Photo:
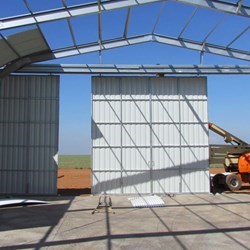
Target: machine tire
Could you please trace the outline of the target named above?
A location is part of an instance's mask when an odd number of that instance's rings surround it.
[[[213,178],[212,180],[213,188],[218,189],[225,189],[225,176],[222,174],[216,174]]]
[[[232,191],[236,191],[240,189],[242,185],[242,182],[239,176],[235,174],[229,174],[231,175],[227,175],[226,178],[226,184],[228,188]]]

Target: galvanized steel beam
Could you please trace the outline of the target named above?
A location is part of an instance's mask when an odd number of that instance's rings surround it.
[[[207,43],[202,43],[195,41],[184,39],[164,36],[162,35],[156,35],[149,34],[151,35],[143,35],[134,37],[124,38],[102,41],[102,50],[104,50],[143,43],[148,42],[156,42],[174,46],[210,53],[229,57],[244,60],[250,61],[250,53],[246,51],[243,51]],[[79,45],[77,50],[75,47],[66,48],[61,50],[54,50],[53,53],[55,58],[59,58],[81,54],[100,51],[100,47],[98,43],[93,43],[91,44]]]
[[[208,53],[220,55],[238,59],[250,61],[250,53],[247,51],[243,51],[216,45],[215,44],[201,43],[196,41],[184,39],[178,39],[170,37],[159,35],[155,35],[153,39],[157,42],[165,44],[170,45],[181,47],[189,49],[196,50]]]
[[[44,73],[49,74],[53,73],[58,74],[168,74],[193,74],[197,75],[220,74],[250,74],[250,66],[244,65],[233,65],[229,66],[223,65],[127,65],[105,64],[33,64],[22,68],[17,71],[19,73]]]
[[[108,40],[103,40],[101,45],[102,49],[102,50],[106,50],[114,48],[122,47],[132,45],[148,42],[152,41],[152,35],[144,35],[140,36],[125,38],[120,38]],[[81,54],[89,53],[93,52],[97,52],[100,50],[100,46],[98,42],[93,43],[89,44],[78,45],[79,52],[73,47],[66,48],[64,49],[54,50],[53,53],[55,58],[59,58],[77,55],[80,53]]]
[[[59,20],[74,17],[90,14],[97,14],[99,11],[98,6],[98,2],[94,3],[91,3],[74,6],[68,6],[67,9],[63,8],[54,9],[46,11],[33,13],[34,14],[28,14],[12,17],[4,18],[0,20],[0,30],[12,28],[41,23]],[[250,7],[239,4],[222,1],[210,0],[174,0],[177,2],[194,5],[198,7],[202,7],[230,13],[243,16],[248,17],[250,16]],[[126,8],[146,4],[158,2],[162,2],[164,0],[109,0],[101,3],[101,11],[108,11],[122,8]]]
[[[250,6],[243,5],[241,4],[233,3],[225,1],[215,0],[173,0],[171,1],[179,2],[187,4],[196,5],[194,6],[212,9],[229,13],[243,16],[250,17]]]

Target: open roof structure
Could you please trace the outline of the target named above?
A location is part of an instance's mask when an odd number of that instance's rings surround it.
[[[6,9],[2,0],[1,7],[6,16],[2,16],[0,20],[0,76],[15,72],[36,73],[116,73],[142,73],[149,74],[153,73],[194,74],[250,74],[250,68],[249,63],[250,59],[250,0],[229,0],[225,1],[215,0],[177,0],[173,1],[153,0],[101,0],[95,1],[69,0],[40,1],[39,5],[36,0],[19,0],[19,8]],[[189,65],[117,65],[115,61],[108,65],[102,64],[103,51],[127,46],[138,45],[145,43],[154,43],[177,47],[200,52],[200,65],[193,65],[191,61]],[[79,55],[96,52],[100,65],[87,64],[81,65],[54,64],[55,60]],[[203,62],[205,54],[210,54],[237,59],[237,65],[214,65],[204,66]],[[238,60],[242,61],[242,65],[238,65]],[[50,64],[40,64],[46,61]]]

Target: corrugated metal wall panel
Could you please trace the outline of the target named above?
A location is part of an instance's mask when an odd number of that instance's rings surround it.
[[[152,145],[155,146],[167,146],[169,145],[174,146],[178,146],[180,143],[180,130],[179,125],[175,124],[154,124],[156,125],[152,125]]]
[[[180,164],[180,148],[178,147],[160,147],[158,148],[153,148],[152,150],[153,166],[154,170],[161,169],[175,168],[179,168]]]
[[[168,78],[151,78],[151,79],[153,82],[152,86],[151,84],[151,89],[152,99],[155,100],[179,100],[178,86],[177,81],[178,83],[178,78],[174,77],[170,77]]]
[[[150,171],[141,171],[143,172],[136,171],[130,172],[124,171],[123,174],[122,181],[123,189],[123,193],[128,194],[134,194],[147,193],[151,193],[151,176]]]
[[[121,137],[120,129],[120,125],[110,124],[95,124],[92,131],[92,138],[94,138],[93,146],[107,147],[118,146],[120,145]]]
[[[123,146],[150,146],[150,137],[148,136],[150,132],[150,127],[149,125],[139,124],[124,124],[122,128],[122,134]]]
[[[182,168],[189,169],[194,169],[194,170],[198,168],[206,170],[208,169],[208,166],[207,161],[209,157],[209,152],[208,147],[183,147],[181,150],[181,163],[184,167]]]
[[[186,145],[190,146],[194,145],[201,146],[207,146],[208,144],[208,127],[206,126],[208,125],[196,123],[198,124],[187,124],[181,125],[181,145]]]
[[[147,80],[146,81],[144,80],[148,78],[136,77],[126,77],[122,78],[119,78],[119,81],[121,81],[121,86],[120,86],[122,98],[124,100],[129,100],[132,102],[136,100],[139,100],[144,99],[149,100],[149,95],[150,97],[149,90],[149,84]]]
[[[206,78],[179,78],[175,77],[165,78],[139,77],[94,77],[92,86],[93,112],[92,132],[93,144],[93,172],[100,171],[106,171],[105,166],[114,164],[115,168],[107,167],[116,171],[117,175],[121,174],[121,193],[153,193],[186,192],[189,188],[193,192],[209,192],[208,177],[206,173],[208,166],[208,143],[207,110]],[[198,181],[191,184],[185,182],[196,180],[201,174],[206,180],[205,184]],[[118,141],[110,143],[105,143],[110,141],[112,131]],[[102,128],[104,122],[111,130]],[[105,100],[106,104],[100,104],[100,100]],[[116,100],[116,105],[110,104]],[[104,153],[99,156],[99,151]],[[93,187],[94,191],[100,190]],[[94,157],[102,157],[98,160]]]
[[[121,118],[120,109],[120,102],[116,101],[95,101],[95,104],[93,108],[93,116],[96,117],[95,122],[100,123],[120,123],[120,116]]]
[[[92,163],[95,167],[95,171],[121,171],[121,149],[119,148],[95,148],[93,151]]]
[[[117,77],[113,77],[111,78],[104,78],[106,79],[100,78],[96,78],[95,83],[92,87],[93,99],[98,100],[98,99],[103,100],[115,99],[119,100],[120,98],[120,91],[119,84],[116,84],[121,80]]]
[[[198,78],[192,77],[181,77],[183,78],[178,78],[179,80],[178,82],[180,99],[182,99],[187,100],[185,99],[192,100],[192,99],[199,100],[207,100],[207,93],[206,78],[202,77],[196,77]]]
[[[107,79],[97,79],[96,83],[92,87],[92,98],[93,102],[92,107],[92,138],[93,142],[92,159],[92,164],[93,168],[92,175],[92,193],[99,193],[120,194],[121,192],[121,150],[120,146],[121,144],[121,113],[120,90],[119,82],[119,78],[114,77]],[[104,85],[102,80],[106,80]]]
[[[122,151],[122,166],[123,170],[140,171],[150,170],[150,167],[149,167],[151,159],[150,158],[150,148],[145,148],[135,147],[137,148],[132,147],[130,148],[123,148]]]
[[[152,101],[152,122],[162,122],[175,123],[179,122],[180,115],[179,112],[179,101],[172,101],[174,100],[166,101],[165,99],[165,101],[158,99],[160,100],[156,100]]]
[[[4,194],[9,194],[13,193],[13,190],[18,190],[20,194],[24,194],[26,190],[25,189],[26,186],[25,185],[27,176],[27,172],[26,171],[21,169],[22,170],[11,170],[13,171],[7,170],[1,170],[1,176],[2,174],[0,185],[1,193]]]
[[[171,193],[179,193],[180,191],[180,173],[179,169],[169,169],[167,170],[154,170],[153,173],[153,187],[154,193],[162,194]]]
[[[103,193],[114,194],[121,194],[121,173],[119,172],[115,172],[111,171],[103,172],[94,171],[93,173],[92,171],[92,193],[96,193],[99,194]]]
[[[58,152],[58,135],[59,113],[59,77],[53,76],[9,76],[0,81],[0,182],[0,193],[25,194],[57,194],[57,167],[54,161],[53,156]]]
[[[130,100],[122,103],[122,115],[123,123],[129,122],[130,123],[149,123],[150,121],[150,109],[149,102],[147,101],[136,101]]]
[[[209,171],[207,170],[188,169],[188,170],[183,169],[182,172],[181,176],[182,180],[182,193],[190,193],[205,192],[209,192],[210,183],[209,182]]]
[[[181,110],[180,114],[180,118],[182,122],[191,123],[206,123],[208,122],[207,111],[207,101],[205,100],[195,100],[197,101],[191,100],[187,100],[185,101],[181,101],[180,104],[180,110]]]

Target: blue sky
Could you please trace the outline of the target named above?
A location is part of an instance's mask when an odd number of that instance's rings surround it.
[[[91,112],[91,75],[61,75],[60,100],[60,130],[59,153],[64,154],[89,154],[91,150],[90,126]],[[209,120],[221,126],[241,138],[250,142],[249,126],[250,122],[250,77],[246,75],[222,75],[220,76],[208,76],[208,106]],[[139,45],[114,49],[102,52],[103,63],[130,64],[200,64],[200,52],[154,43],[148,43]],[[245,28],[250,25],[249,19],[206,9],[199,9],[183,35],[187,39],[202,41],[218,21],[222,20],[221,24],[215,32],[208,38],[207,42],[222,45],[226,45]],[[168,1],[165,5],[162,15],[154,32],[171,36],[178,36],[183,26],[195,9],[193,6],[180,4]],[[130,25],[128,31],[128,36],[138,35],[152,32],[159,11],[162,7],[162,3],[147,5],[132,9]],[[55,49],[73,45],[66,20],[56,22],[41,24],[41,29],[44,33],[51,48]],[[98,41],[98,20],[96,15],[89,15],[72,19],[72,26],[74,27],[76,40],[79,44]],[[109,12],[102,14],[102,38],[107,39],[119,37],[123,34],[126,12],[124,9],[116,11]],[[0,18],[27,13],[27,10],[22,0],[1,0]],[[241,65],[249,65],[249,62],[209,54],[205,54],[204,64]],[[98,52],[51,61],[51,63],[99,63]],[[28,0],[33,12],[62,6],[61,0]],[[250,29],[248,32],[233,44],[234,48],[250,51]],[[26,29],[34,28],[34,25],[1,33],[6,36]],[[69,5],[90,2],[81,0],[66,0]],[[210,139],[212,143],[223,142],[211,132]],[[249,4],[248,0],[244,4]]]

